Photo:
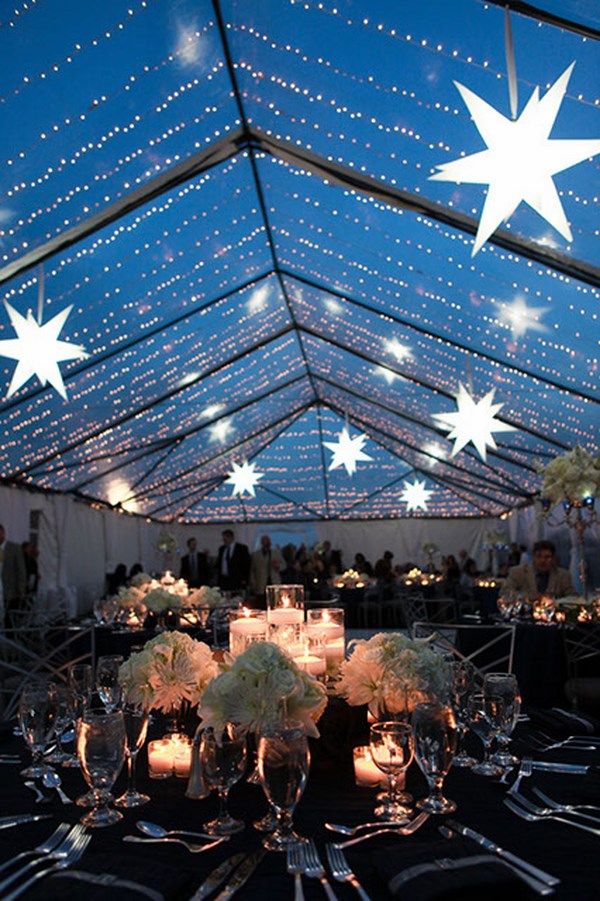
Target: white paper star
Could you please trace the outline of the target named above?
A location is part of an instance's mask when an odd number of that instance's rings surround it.
[[[460,183],[489,184],[488,190],[473,249],[472,257],[504,220],[510,217],[521,201],[527,203],[565,238],[571,242],[572,234],[554,183],[552,176],[600,152],[600,140],[549,140],[549,135],[557,116],[575,63],[572,63],[540,100],[539,88],[535,88],[521,115],[514,121],[507,118],[463,85],[455,83],[488,149],[438,166],[440,171],[430,176],[431,180],[450,181]]]
[[[323,442],[324,446],[333,452],[333,457],[328,470],[332,470],[344,466],[348,474],[351,475],[356,471],[356,463],[359,461],[372,461],[371,457],[363,452],[362,448],[369,437],[365,434],[360,434],[352,438],[349,431],[346,425],[339,434],[337,442]]]
[[[224,444],[227,438],[234,430],[233,426],[230,419],[224,419],[217,422],[209,427],[210,442],[217,442]]]
[[[6,398],[9,398],[33,376],[37,376],[43,387],[49,382],[63,398],[67,399],[66,391],[59,368],[57,364],[62,361],[89,357],[82,346],[59,340],[58,337],[73,306],[67,307],[43,325],[38,324],[29,309],[26,317],[21,316],[8,302],[3,301],[17,338],[0,341],[0,356],[4,356],[18,361],[11,380]]]
[[[396,373],[385,366],[379,365],[372,370],[374,374],[383,377],[389,386],[394,383],[393,382],[401,377]]]
[[[547,332],[548,328],[538,320],[549,311],[547,307],[528,307],[525,300],[518,296],[511,304],[502,304],[500,312],[498,316],[498,322],[511,328],[512,336],[515,340],[524,335],[529,330],[540,332]]]
[[[401,363],[405,360],[412,360],[413,356],[411,348],[407,345],[400,342],[395,338],[388,340],[387,338],[384,342],[384,346],[386,351],[394,356],[397,361]]]
[[[431,489],[426,489],[424,480],[415,479],[413,482],[404,481],[404,489],[400,496],[400,500],[407,503],[407,512],[418,509],[426,510],[428,501],[433,492]]]
[[[470,442],[474,445],[483,460],[486,461],[486,446],[493,448],[497,447],[491,432],[508,431],[516,431],[515,427],[499,420],[495,419],[496,413],[502,408],[503,403],[493,404],[495,389],[491,389],[479,402],[475,402],[464,386],[460,382],[457,397],[458,410],[450,413],[433,414],[433,418],[437,420],[442,427],[449,432],[448,438],[455,441],[451,456],[455,456],[464,446]]]
[[[201,411],[200,416],[203,418],[209,419],[214,418],[217,414],[221,412],[225,409],[225,405],[221,403],[216,403],[206,407]]]
[[[232,461],[233,470],[228,472],[229,478],[225,480],[225,484],[229,484],[233,485],[232,497],[239,495],[241,498],[245,492],[255,498],[255,487],[258,482],[265,474],[256,472],[254,463],[249,463],[246,459],[241,466]]]

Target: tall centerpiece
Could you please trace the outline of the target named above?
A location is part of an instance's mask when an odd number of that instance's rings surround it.
[[[367,640],[357,640],[350,643],[351,655],[341,665],[341,677],[336,687],[336,694],[346,699],[350,705],[368,705],[371,716],[376,720],[407,719],[416,705],[435,697],[442,697],[446,694],[448,675],[446,664],[442,657],[432,649],[428,640],[412,640],[400,633],[379,633]]]
[[[541,491],[542,508],[549,521],[553,525],[567,524],[573,532],[578,552],[578,572],[584,597],[588,597],[587,574],[584,553],[584,537],[586,529],[597,520],[595,505],[595,499],[600,492],[600,456],[595,457],[583,448],[578,446],[570,451],[557,457],[540,469],[543,479]],[[558,504],[562,505],[563,513],[558,519],[554,511]]]

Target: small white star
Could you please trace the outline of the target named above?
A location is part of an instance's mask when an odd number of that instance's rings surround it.
[[[401,501],[407,503],[407,512],[419,509],[426,510],[428,501],[433,492],[432,490],[425,487],[425,480],[420,480],[415,478],[413,482],[404,481],[404,489],[400,496]]]
[[[255,497],[255,487],[259,480],[263,478],[264,473],[256,472],[254,463],[249,463],[246,459],[241,466],[232,461],[233,470],[227,473],[229,477],[225,480],[225,484],[229,484],[233,485],[232,497],[238,495],[242,497],[246,491],[251,497]]]
[[[337,442],[323,442],[324,446],[333,452],[333,457],[328,470],[332,470],[344,466],[348,474],[351,475],[356,471],[356,463],[359,461],[372,461],[371,457],[363,452],[362,448],[369,437],[365,434],[360,434],[352,438],[349,431],[346,425],[339,434]]]
[[[502,324],[510,327],[512,334],[514,340],[523,336],[529,330],[540,332],[547,332],[548,328],[538,320],[549,311],[547,307],[528,307],[525,300],[521,297],[517,297],[511,304],[501,304],[501,309],[497,321]]]
[[[263,284],[256,288],[255,288],[246,304],[248,312],[251,314],[262,312],[266,308],[268,301],[271,288],[270,284]]]
[[[216,442],[223,444],[225,443],[228,437],[234,430],[231,419],[223,419],[210,426],[209,431],[210,436],[209,440],[211,443]]]
[[[553,180],[552,176],[600,152],[600,140],[548,140],[555,122],[575,63],[571,63],[540,101],[539,88],[535,88],[521,115],[514,121],[507,118],[463,85],[455,82],[487,149],[436,167],[440,170],[429,179],[462,183],[485,184],[489,186],[472,253],[473,257],[499,225],[511,215],[522,201],[528,204],[567,240],[572,242],[572,234]]]
[[[339,316],[343,314],[344,308],[342,304],[337,300],[333,298],[327,298],[324,302],[327,312],[334,316]]]
[[[413,356],[411,348],[407,345],[400,342],[395,338],[391,339],[385,339],[384,344],[385,350],[389,353],[394,356],[397,362],[401,363],[406,360],[412,360]]]
[[[448,438],[455,441],[451,456],[455,456],[464,446],[470,442],[474,445],[483,460],[486,461],[486,446],[493,448],[497,447],[491,432],[508,431],[516,431],[515,427],[499,420],[495,419],[495,415],[502,408],[503,403],[493,404],[495,389],[491,389],[479,402],[475,402],[464,386],[460,382],[457,397],[457,412],[433,414],[433,418],[449,433]]]
[[[73,306],[67,307],[43,325],[38,324],[29,309],[26,317],[22,316],[4,300],[4,304],[17,338],[0,341],[0,356],[5,356],[18,361],[11,380],[6,398],[9,398],[33,376],[37,376],[43,387],[49,382],[63,398],[68,399],[58,364],[62,361],[89,357],[82,346],[59,340],[58,337]]]

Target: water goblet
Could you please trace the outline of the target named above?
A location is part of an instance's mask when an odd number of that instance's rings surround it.
[[[126,735],[124,719],[122,711],[108,713],[103,709],[87,709],[77,723],[77,752],[84,777],[93,795],[93,808],[80,819],[82,824],[93,828],[111,825],[122,819],[122,813],[108,807],[111,798],[110,790],[119,774],[125,758],[126,748]]]
[[[57,701],[55,688],[52,683],[44,681],[35,681],[24,686],[20,697],[18,711],[18,722],[23,736],[32,754],[32,762],[30,766],[21,771],[21,775],[27,779],[38,778],[49,772],[53,772],[52,768],[43,763],[43,753],[55,732],[57,708]]]
[[[488,673],[484,679],[483,694],[487,697],[497,697],[501,699],[502,720],[496,736],[498,748],[491,758],[491,762],[505,768],[519,764],[519,759],[510,753],[508,749],[513,731],[517,724],[521,706],[521,698],[516,677],[510,673]]]
[[[464,748],[464,741],[468,728],[468,705],[470,694],[474,691],[475,681],[475,669],[469,660],[449,661],[449,684],[450,702],[456,718],[458,734],[457,752],[451,764],[455,767],[472,767],[476,762],[475,758],[469,756]]]
[[[230,788],[242,777],[246,763],[246,732],[234,724],[228,722],[223,729],[216,730],[209,726],[204,730],[200,744],[200,758],[204,775],[210,788],[218,790],[219,802],[219,809],[217,817],[203,825],[203,831],[211,835],[229,835],[245,829],[243,821],[234,819],[228,812],[227,801]]]
[[[122,664],[124,659],[122,655],[107,655],[99,657],[96,670],[96,690],[105,708],[107,713],[112,713],[119,705],[121,701],[122,690],[118,679],[119,669]]]
[[[73,692],[76,699],[78,708],[82,712],[84,707],[88,707],[91,702],[93,684],[92,669],[91,664],[73,664],[69,666],[67,674],[67,681],[69,686]]]
[[[56,694],[56,710],[55,733],[57,741],[57,749],[45,759],[51,764],[57,764],[70,767],[76,758],[62,749],[63,745],[72,740],[73,732],[74,711],[75,699],[72,690],[64,683],[52,683]]]
[[[148,795],[138,792],[135,785],[135,771],[137,755],[139,751],[143,746],[146,739],[149,719],[148,711],[130,703],[125,703],[122,708],[126,734],[126,754],[128,779],[126,791],[114,802],[116,806],[126,808],[141,806],[147,803],[151,799]]]
[[[374,810],[375,819],[392,820],[406,817],[410,810],[411,796],[398,790],[398,779],[405,773],[413,758],[413,744],[411,727],[405,723],[390,720],[373,724],[370,729],[370,752],[375,765],[388,776],[388,791],[377,796],[380,803]]]
[[[444,814],[456,810],[456,803],[442,796],[443,781],[451,765],[456,750],[457,738],[456,720],[451,707],[437,702],[429,702],[417,705],[412,715],[415,758],[429,785],[430,793],[428,797],[417,802],[417,807],[432,814]]]
[[[480,739],[484,746],[484,760],[474,765],[472,770],[475,774],[494,777],[501,775],[503,771],[501,767],[491,761],[490,753],[495,731],[493,718],[500,713],[500,705],[492,702],[486,702],[483,692],[476,692],[470,698],[468,715],[470,728]]]
[[[305,730],[302,723],[289,721],[284,724],[264,728],[261,733],[258,748],[258,768],[263,789],[268,801],[276,815],[276,825],[275,830],[263,838],[263,846],[269,850],[278,851],[286,850],[288,845],[305,841],[293,828],[293,813],[303,793],[307,781],[310,763],[310,754]]]

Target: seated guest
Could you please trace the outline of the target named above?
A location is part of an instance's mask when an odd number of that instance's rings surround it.
[[[374,575],[377,580],[383,582],[390,582],[393,578],[392,565],[393,553],[387,549],[383,555],[383,557],[376,561],[374,569]]]
[[[192,536],[187,542],[188,553],[181,558],[180,577],[185,580],[190,588],[196,588],[204,585],[208,585],[210,580],[210,570],[206,554],[197,551],[197,540]]]
[[[529,598],[534,598],[544,594],[555,598],[565,597],[574,593],[569,572],[557,565],[555,545],[551,541],[543,540],[535,543],[533,547],[532,563],[527,563],[511,568],[504,586],[505,593],[511,591],[524,594]]]
[[[470,560],[465,566],[460,576],[459,585],[461,598],[466,599],[472,599],[473,595],[473,590],[478,574],[477,567],[475,561]]]
[[[360,574],[364,574],[370,577],[373,577],[374,573],[373,567],[369,561],[367,561],[362,553],[356,553],[352,569],[353,569]]]
[[[131,584],[132,579],[137,575],[143,572],[143,568],[140,563],[136,563],[131,567],[128,578],[128,582]]]

